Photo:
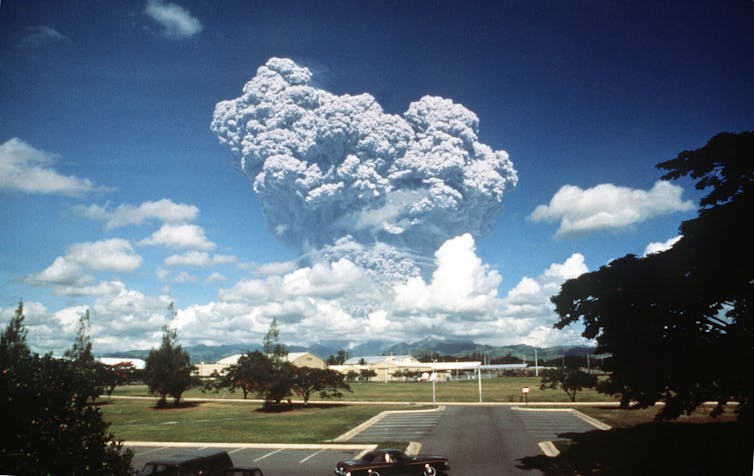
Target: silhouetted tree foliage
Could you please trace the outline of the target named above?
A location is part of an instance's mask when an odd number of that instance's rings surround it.
[[[193,369],[188,352],[184,351],[178,342],[176,330],[169,328],[175,315],[173,303],[168,306],[168,322],[164,329],[161,345],[158,349],[152,349],[145,362],[143,377],[151,393],[159,396],[158,406],[164,406],[168,395],[174,399],[174,404],[178,406],[182,394],[192,386],[195,380],[190,376]]]
[[[115,441],[97,406],[87,403],[91,395],[89,382],[82,380],[82,375],[74,360],[52,358],[50,354],[41,357],[31,352],[26,342],[26,330],[23,325],[23,305],[19,304],[14,316],[0,338],[0,419],[2,426],[0,433],[0,471],[4,474],[35,475],[131,475],[132,452],[123,448],[122,442]]]
[[[710,191],[701,199],[697,217],[683,222],[680,227],[681,238],[671,249],[641,258],[629,255],[565,283],[553,301],[560,318],[555,327],[562,328],[581,319],[585,326],[584,337],[597,339],[597,353],[611,353],[605,365],[612,375],[601,387],[602,391],[620,396],[624,406],[634,401],[643,408],[661,400],[667,402],[657,417],[672,418],[691,411],[708,399],[719,402],[712,414],[720,413],[725,402],[737,400],[740,421],[753,421],[754,369],[754,320],[752,309],[754,296],[754,132],[721,134],[714,137],[701,149],[683,152],[674,159],[657,165],[667,171],[662,179],[677,179],[687,176],[696,180],[696,189]]]
[[[318,392],[321,398],[339,398],[343,395],[342,391],[351,391],[350,387],[345,381],[345,376],[338,372],[327,369],[321,369],[305,367],[293,367],[292,389],[304,399],[304,406],[307,406],[309,400],[312,395]]]

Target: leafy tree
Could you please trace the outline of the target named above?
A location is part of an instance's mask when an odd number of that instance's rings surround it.
[[[120,385],[125,385],[132,381],[136,373],[136,369],[131,362],[121,362],[113,365],[107,365],[99,363],[97,367],[98,377],[98,381],[104,388],[105,393],[109,396],[111,396],[115,388]]]
[[[91,327],[91,321],[89,309],[80,315],[76,332],[76,337],[71,347],[64,352],[64,358],[70,360],[73,366],[76,371],[79,382],[78,388],[80,389],[79,396],[85,400],[89,399],[93,401],[104,391],[104,384],[101,380],[104,376],[101,365],[95,359],[92,352],[92,345],[90,333]]]
[[[271,359],[259,351],[253,352],[248,352],[240,357],[236,363],[228,367],[227,372],[223,375],[218,383],[218,386],[228,388],[233,392],[237,389],[241,389],[245,400],[249,393],[255,393],[261,396],[266,393],[269,382],[273,380],[274,371]]]
[[[359,375],[359,373],[354,370],[349,370],[346,374],[345,378],[347,382],[354,382],[358,379]]]
[[[169,328],[175,315],[174,306],[172,302],[168,307],[168,322],[165,326],[160,348],[151,350],[145,362],[144,375],[144,380],[152,394],[159,395],[158,406],[164,406],[168,395],[174,398],[174,404],[178,405],[182,394],[192,386],[193,382],[191,373],[194,368],[191,364],[189,353],[183,350],[177,339],[177,330]]]
[[[279,342],[279,329],[276,318],[274,317],[264,338],[263,343],[263,347],[264,353],[272,358],[275,363],[284,362],[288,353],[288,352],[285,346]]]
[[[38,475],[60,474],[79,475],[131,475],[132,451],[123,449],[123,444],[107,431],[109,425],[103,421],[100,409],[81,398],[80,373],[72,360],[54,358],[49,354],[42,357],[30,351],[26,341],[26,330],[23,325],[23,305],[19,304],[14,316],[0,338],[0,384],[1,418],[3,429],[0,433],[0,468],[11,474]]]
[[[700,149],[682,152],[674,159],[657,165],[668,172],[662,178],[667,180],[688,177],[697,180],[696,189],[710,191],[701,199],[697,217],[683,222],[680,227],[682,237],[671,249],[642,258],[630,255],[565,283],[553,301],[560,318],[555,327],[561,328],[580,320],[585,324],[584,337],[597,339],[597,353],[612,354],[604,365],[611,375],[601,387],[601,391],[619,395],[624,406],[633,401],[643,408],[661,400],[667,402],[657,417],[672,418],[691,412],[707,399],[719,402],[712,414],[720,413],[728,400],[737,400],[740,421],[754,422],[754,378],[754,314],[751,307],[754,301],[754,180],[754,133],[719,134]]]
[[[2,352],[0,356],[6,362],[11,362],[17,359],[22,359],[29,356],[31,352],[26,340],[27,331],[23,324],[25,317],[23,310],[23,303],[20,302],[10,322],[0,337],[0,349]]]
[[[295,367],[293,372],[292,389],[304,399],[304,406],[307,406],[311,395],[319,391],[320,398],[340,398],[343,394],[340,390],[351,391],[350,387],[345,381],[345,376],[333,370],[304,367]]]
[[[575,402],[577,392],[585,388],[593,388],[597,386],[597,377],[578,368],[568,367],[560,367],[553,369],[549,369],[543,370],[540,389],[550,388],[554,389],[559,388],[565,391],[569,397],[571,402]]]
[[[279,341],[279,330],[276,318],[273,318],[268,331],[263,340],[263,349],[266,355],[272,361],[273,372],[270,381],[268,381],[265,393],[265,406],[271,406],[277,405],[284,399],[290,395],[293,376],[293,366],[287,361],[288,349]]]
[[[377,375],[377,374],[374,370],[370,369],[361,369],[359,373],[359,379],[363,379],[363,380],[368,382],[370,378],[378,376]]]

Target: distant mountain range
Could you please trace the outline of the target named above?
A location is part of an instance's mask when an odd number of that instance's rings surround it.
[[[517,345],[495,346],[478,344],[470,341],[429,337],[418,341],[409,343],[397,343],[374,340],[365,342],[350,348],[343,343],[332,341],[319,343],[308,347],[296,346],[288,346],[289,352],[309,352],[323,359],[346,349],[348,358],[353,357],[383,355],[404,355],[409,354],[417,356],[429,354],[436,354],[461,358],[471,354],[486,355],[489,359],[510,356],[529,362],[534,362],[535,347],[522,344]],[[262,349],[261,344],[228,344],[217,346],[196,345],[183,347],[189,353],[192,363],[212,363],[228,356]],[[539,362],[569,356],[583,356],[594,353],[595,348],[586,346],[558,346],[545,348],[536,348]],[[146,359],[150,350],[130,350],[105,354],[102,357],[122,357]]]

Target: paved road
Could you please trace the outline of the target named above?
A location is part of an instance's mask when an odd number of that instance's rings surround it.
[[[589,431],[596,429],[569,412],[519,411],[506,406],[448,406],[434,434],[423,441],[422,452],[448,456],[455,475],[472,476],[517,475],[537,475],[542,473],[535,471],[524,471],[516,467],[522,457],[542,455],[542,451],[539,446],[539,442],[555,439],[558,433]]]
[[[501,405],[451,405],[434,412],[401,412],[391,413],[350,438],[348,442],[359,446],[334,448],[310,447],[241,447],[229,445],[218,448],[229,452],[236,465],[260,466],[266,476],[298,476],[331,475],[335,461],[355,457],[373,442],[386,441],[416,441],[422,444],[421,453],[448,456],[453,476],[540,475],[539,471],[525,471],[516,467],[521,457],[542,455],[539,442],[556,439],[558,433],[592,431],[594,427],[572,413],[565,411],[550,411],[513,408]],[[134,466],[138,468],[151,458],[189,451],[190,448],[147,447],[131,446],[135,453]]]

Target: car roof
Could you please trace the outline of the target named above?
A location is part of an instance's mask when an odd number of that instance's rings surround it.
[[[224,454],[227,455],[227,452],[223,451],[215,451],[197,450],[196,452],[181,454],[176,454],[162,457],[148,461],[147,463],[158,464],[181,464],[190,461],[202,459],[213,456],[220,456]]]

